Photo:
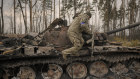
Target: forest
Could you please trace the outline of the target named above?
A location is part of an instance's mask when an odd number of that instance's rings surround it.
[[[32,32],[36,32],[38,33],[42,31],[47,28],[48,25],[56,18],[61,18],[67,20],[68,26],[72,21],[73,20],[72,18],[76,13],[85,12],[89,9],[92,14],[92,18],[90,20],[90,25],[94,25],[95,29],[95,31],[100,32],[105,32],[110,31],[115,29],[124,27],[127,25],[135,23],[140,21],[140,0],[0,0],[0,34],[26,34]],[[140,27],[137,27],[132,29],[126,30],[113,34],[113,36],[128,37],[131,39],[138,39],[140,32]]]
[[[0,0],[0,79],[140,79],[140,0]],[[74,18],[78,13],[78,17]]]

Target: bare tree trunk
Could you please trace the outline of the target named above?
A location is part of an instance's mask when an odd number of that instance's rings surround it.
[[[38,29],[38,20],[36,16],[36,32],[38,33],[39,32]]]
[[[116,29],[117,19],[117,12],[116,8],[117,4],[116,6],[116,0],[114,2],[113,15],[113,30]],[[116,36],[116,32],[114,35]]]
[[[129,0],[127,0],[128,10],[128,17],[127,15],[128,19],[128,23],[130,24],[130,12],[129,8],[130,10],[129,5]],[[131,30],[129,28],[129,41],[131,39],[130,34],[131,36]]]
[[[3,11],[3,0],[1,0],[1,14],[2,26],[2,34],[4,34],[4,24]]]
[[[129,24],[133,24],[135,22],[136,18],[135,15],[136,17],[135,12],[135,8],[136,10],[135,4],[136,6],[136,0],[130,0],[130,5],[132,5],[128,7],[130,7],[130,17]],[[131,30],[130,28],[130,40],[132,40],[134,38],[136,37],[132,34],[134,34],[134,29],[136,28],[132,28]]]
[[[45,27],[45,0],[42,1],[43,7],[42,5],[43,16],[42,14],[43,18],[42,16],[43,20],[43,27]]]
[[[11,16],[10,21],[11,27],[10,31],[11,29],[11,34],[15,33],[14,32],[13,21],[13,19]],[[11,15],[12,16],[12,12]]]
[[[25,0],[25,33],[29,32],[27,30],[27,0]]]
[[[51,12],[50,19],[50,23],[51,25],[52,17],[52,0],[51,3]]]
[[[140,20],[140,7],[139,9],[139,22]],[[139,4],[140,4],[140,0],[139,0]]]
[[[122,18],[123,14],[122,16],[122,10],[123,0],[122,1],[122,3],[120,9],[120,27],[118,28],[122,28]],[[122,37],[122,32],[123,31],[119,32],[119,37]]]
[[[22,34],[22,25],[21,16],[21,12],[20,15],[20,27],[19,25],[20,31],[19,29],[20,32],[18,33]]]
[[[45,17],[45,30],[47,27],[47,12],[46,10]]]
[[[12,31],[10,31],[12,35],[14,33],[13,29],[14,31],[13,24],[13,18],[11,16],[10,20],[10,24],[11,26],[10,27],[12,28],[10,30]]]
[[[2,27],[1,22],[1,15],[0,17],[0,34],[2,34],[2,28],[1,25]]]
[[[32,27],[32,32],[35,32],[35,24],[34,23],[35,15],[33,13],[32,18],[32,25],[33,29]]]
[[[87,10],[90,11],[90,4],[89,0],[87,0],[88,5],[87,8],[88,6]]]
[[[74,0],[74,16],[76,13],[76,0]]]
[[[125,27],[125,0],[122,0],[123,8],[123,27]],[[123,37],[125,37],[125,29],[123,32]]]
[[[34,31],[33,30],[32,23],[32,0],[30,0],[30,32]]]
[[[41,21],[41,15],[40,18],[38,25],[39,23],[38,28],[39,26],[39,33],[40,31],[41,27],[40,29]]]
[[[55,0],[54,1],[54,20],[55,18]]]
[[[45,13],[46,9],[45,11],[46,7],[45,9],[46,5],[45,7],[46,1],[47,0],[43,0],[43,4],[42,8],[43,14],[43,29],[45,27],[46,29],[45,25],[45,21],[46,17],[45,18]]]
[[[14,0],[14,34],[16,34],[16,15],[15,17],[16,11],[15,12],[16,7],[16,1]]]
[[[64,0],[64,5],[63,6],[64,10],[65,10],[65,6],[66,0]],[[62,11],[64,12],[63,15],[65,21],[65,12],[66,11]]]
[[[139,40],[140,40],[140,36],[139,35],[140,34],[140,31],[139,30],[140,30],[140,27],[138,28],[137,35]],[[138,20],[140,22],[140,8],[139,8],[139,20]],[[139,0],[139,4],[140,4],[140,0]],[[140,26],[140,25],[139,26]]]
[[[59,1],[59,19],[60,17],[60,0]]]
[[[88,1],[89,0],[84,0],[86,5],[85,6],[87,12]]]
[[[38,24],[38,20],[39,14],[38,16],[37,12],[38,14],[37,5],[35,5],[35,18],[36,16],[35,21],[36,21],[35,26],[36,30],[34,31],[38,33],[39,31]]]
[[[22,13],[23,18],[25,27],[25,33],[27,33],[27,28],[26,24],[25,15],[24,15],[22,6],[20,0],[18,0]]]
[[[110,0],[106,0],[107,2],[107,31],[110,31],[110,23],[109,25],[110,19]]]

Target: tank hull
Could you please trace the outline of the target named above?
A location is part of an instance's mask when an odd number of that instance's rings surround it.
[[[3,79],[139,79],[140,77],[140,47],[132,47],[116,45],[109,45],[106,38],[104,34],[95,33],[95,37],[96,37],[94,40],[96,45],[95,45],[93,49],[89,43],[89,45],[85,44],[82,49],[78,52],[80,56],[74,56],[68,55],[67,60],[64,60],[62,56],[61,51],[68,48],[72,46],[72,45],[67,36],[67,27],[65,27],[58,30],[47,31],[43,38],[42,44],[43,43],[45,43],[45,46],[41,46],[27,45],[25,44],[21,46],[17,44],[16,46],[8,47],[1,47],[0,50],[0,78]],[[93,54],[91,53],[93,50]]]
[[[27,53],[27,48],[29,47],[24,48],[24,52],[20,52],[23,54],[9,55],[1,55],[0,61],[1,65],[0,66],[2,70],[2,71],[7,72],[9,78],[16,78],[18,77],[22,79],[26,79],[16,75],[18,74],[22,71],[24,71],[20,69],[26,68],[24,69],[32,68],[27,72],[35,71],[31,73],[33,73],[36,75],[31,78],[28,79],[34,79],[36,76],[36,79],[82,79],[123,79],[127,78],[134,79],[138,79],[140,75],[139,76],[140,64],[140,55],[139,48],[134,48],[118,46],[95,46],[94,49],[94,54],[95,55],[91,56],[90,52],[92,49],[86,47],[79,51],[80,56],[68,56],[68,59],[66,60],[63,59],[61,53],[53,48],[45,47],[47,48],[41,47],[32,47],[34,49],[34,48],[38,48],[38,51],[44,49],[46,49],[44,53],[37,52],[33,52],[36,50],[33,50],[32,51],[30,46],[30,52],[28,51]],[[45,74],[52,74],[50,75],[43,75]],[[55,69],[49,67],[53,67],[53,65]],[[26,76],[29,76],[29,74],[26,74]],[[14,74],[11,72],[15,72]],[[6,73],[2,73],[0,74],[4,74]],[[55,73],[55,75],[53,74],[51,73]],[[53,70],[52,72],[50,71]]]

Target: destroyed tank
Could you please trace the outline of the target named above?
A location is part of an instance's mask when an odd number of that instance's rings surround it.
[[[0,79],[140,79],[140,47],[135,47],[121,46],[120,44],[108,42],[107,37],[108,35],[121,31],[125,29],[129,29],[137,26],[140,25],[140,22],[121,28],[111,31],[104,33],[95,33],[94,36],[94,47],[91,47],[91,44],[85,44],[82,49],[78,52],[80,56],[73,56],[69,55],[65,61],[62,56],[61,51],[68,48],[72,46],[72,45],[67,36],[67,31],[68,27],[64,26],[64,21],[61,19],[57,19],[50,24],[50,27],[37,35],[35,34],[29,34],[21,38],[14,38],[3,36],[1,39],[2,42],[0,48]],[[87,40],[91,38],[93,36],[89,35],[83,34],[83,37]],[[59,27],[54,29],[51,28],[57,26],[55,25],[60,25],[63,27]],[[11,40],[11,41],[7,40],[7,38]],[[3,41],[6,40],[5,42]]]

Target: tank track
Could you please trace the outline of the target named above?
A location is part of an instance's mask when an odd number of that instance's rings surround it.
[[[54,54],[44,54],[24,55],[1,55],[0,59],[0,63],[1,63],[0,67],[3,71],[9,75],[10,73],[10,76],[6,76],[10,78],[9,79],[17,79],[19,79],[15,77],[19,77],[20,79],[24,79],[29,76],[30,78],[27,79],[31,79],[40,79],[139,79],[140,75],[140,55],[139,51],[133,50],[125,51],[127,50],[117,51],[94,51],[94,55],[92,57],[90,53],[91,50],[86,50],[84,49],[80,51],[79,50],[80,56],[68,56],[67,60],[64,60],[62,57],[61,52],[59,52],[49,51]],[[21,72],[29,72],[27,73],[19,73]],[[7,77],[3,79],[8,79]],[[1,71],[0,73],[1,75]]]
[[[71,63],[77,61],[81,61],[85,62],[92,61],[97,61],[102,60],[107,61],[111,63],[126,61],[132,59],[140,59],[140,55],[136,53],[135,54],[133,53],[134,54],[130,53],[131,54],[125,53],[127,54],[123,53],[115,54],[109,54],[111,53],[107,54],[106,52],[106,55],[94,55],[93,57],[91,56],[82,56],[78,57],[74,56],[73,57],[71,56],[70,55],[66,61],[61,57],[63,56],[56,56],[52,57],[48,56],[41,56],[33,57],[33,58],[29,56],[27,57],[19,58],[11,59],[9,62],[9,59],[4,61],[1,61],[3,67],[10,68],[12,68],[20,66],[34,65],[36,64],[51,63],[60,64],[62,65]]]
[[[3,61],[8,63],[3,64],[2,67],[6,67],[3,69],[6,69],[15,70],[24,67],[30,67],[36,69],[37,69],[38,65],[41,65],[41,67],[47,65],[56,65],[60,66],[60,67],[63,72],[60,72],[64,74],[62,74],[61,78],[55,78],[58,79],[76,79],[71,77],[69,73],[68,75],[68,67],[71,67],[71,65],[76,64],[74,63],[81,65],[80,68],[83,64],[87,69],[87,71],[86,73],[85,71],[86,75],[82,77],[84,78],[75,78],[78,79],[139,79],[140,75],[140,69],[136,69],[134,68],[129,66],[133,66],[132,62],[138,62],[140,65],[139,58],[140,60],[140,56],[138,55],[126,55],[122,54],[121,56],[104,56],[106,55],[99,56],[95,56],[90,58],[89,56],[85,57],[78,57],[74,59],[72,58],[74,57],[68,57],[68,59],[69,60],[65,61],[61,58],[57,58],[52,60],[53,59],[47,60],[49,59],[45,59],[46,57],[38,59],[34,60],[36,59],[24,60],[24,59],[19,61],[19,60],[11,62]],[[105,64],[106,67],[104,68],[107,68],[107,71],[104,71],[102,68],[102,72],[100,68],[96,70],[92,70],[94,73],[93,72],[93,76],[90,72],[91,64],[94,64],[96,68],[97,67],[103,64]],[[36,78],[39,79],[46,79],[44,78]],[[104,75],[99,75],[102,73]],[[74,66],[74,68],[78,65]],[[135,69],[136,70],[132,70],[134,69]],[[20,78],[23,79],[25,78]],[[31,79],[33,78],[28,78]],[[139,71],[135,71],[137,70]],[[95,72],[93,71],[97,71]],[[77,73],[79,73],[78,71]],[[44,72],[43,74],[45,74]],[[95,64],[96,63],[98,64]]]

